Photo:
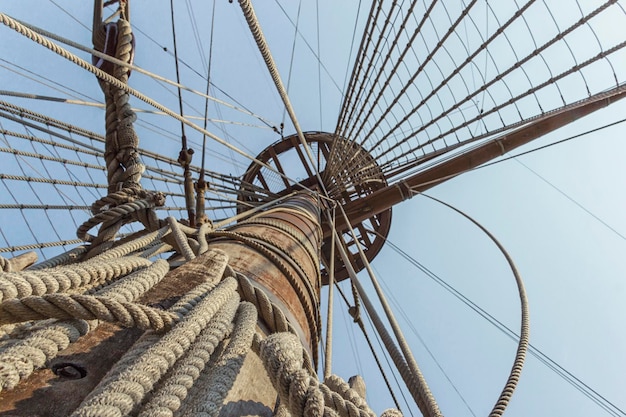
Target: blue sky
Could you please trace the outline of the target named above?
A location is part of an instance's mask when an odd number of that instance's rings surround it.
[[[531,343],[623,410],[625,407],[622,378],[626,371],[624,326],[626,286],[623,279],[626,226],[623,211],[626,201],[623,163],[626,151],[622,124],[562,144],[471,172],[433,189],[431,194],[463,210],[487,227],[506,246],[525,280],[531,307]],[[372,265],[446,374],[447,378],[398,312],[416,356],[445,415],[471,415],[461,396],[476,415],[487,415],[504,384],[516,349],[516,344],[386,247]],[[389,239],[485,310],[516,331],[519,327],[519,310],[513,278],[500,252],[475,226],[446,208],[419,196],[394,208],[392,229]],[[341,101],[341,91],[351,59],[349,54],[358,2],[320,2],[319,34],[322,69],[300,37],[292,60],[294,29],[275,2],[265,2],[256,9],[285,83],[289,82],[290,95],[303,129],[333,131]],[[218,2],[212,68],[215,83],[256,113],[277,125],[285,119],[285,134],[293,132],[236,3]],[[530,355],[507,416],[549,415],[587,416],[607,414]],[[94,77],[3,27],[0,58],[46,76],[99,101],[102,95]],[[173,58],[160,47],[172,50],[168,2],[133,1],[132,20],[138,30],[136,64],[166,77],[174,78]],[[360,371],[368,382],[370,402],[377,413],[392,405],[356,326],[351,326],[349,316],[336,311],[335,371],[345,378]],[[3,12],[89,46],[90,32],[73,19],[90,26],[91,11],[67,1],[57,3],[71,13],[71,18],[51,2],[0,2]],[[178,3],[180,56],[196,70],[204,68],[188,18],[188,3],[198,20],[201,48],[207,53],[212,2]],[[140,127],[141,146],[177,157],[179,124],[159,115],[140,114],[140,121],[156,124],[162,131]],[[18,103],[102,133],[104,125],[100,109],[14,99]],[[530,150],[619,120],[626,114],[626,103],[618,103],[518,150]],[[211,124],[209,130],[254,154],[281,137],[269,130],[228,125],[224,130]],[[2,67],[2,89],[57,96],[72,95],[40,85]],[[130,85],[176,110],[176,98],[171,87],[164,88],[141,74],[133,73]],[[223,149],[215,148],[220,155],[209,153],[209,169],[238,175],[248,163]],[[608,20],[596,26],[598,36],[609,46],[623,40],[624,14],[615,13],[616,22]],[[317,48],[317,23],[314,4],[303,4],[298,27],[312,47]],[[221,114],[212,106],[214,118],[261,124],[258,120],[221,107]],[[605,67],[586,74],[596,92],[610,84]],[[555,73],[567,67],[568,51],[555,51],[548,59]],[[528,14],[537,39],[549,35],[551,26],[538,17]],[[547,2],[563,21],[578,13],[575,1],[565,7]],[[203,92],[202,78],[182,67],[182,82]],[[187,94],[187,115],[203,108],[203,100]],[[8,236],[19,235],[9,219],[2,217],[1,231]],[[574,55],[592,41],[589,34],[574,40]],[[283,5],[293,21],[297,20],[298,2]],[[579,94],[574,81],[562,85],[567,94]],[[188,129],[190,143],[200,144],[202,137]],[[559,99],[548,91],[541,97],[546,103]],[[15,160],[6,158],[7,173]],[[586,1],[584,7],[593,8],[598,3]],[[363,21],[357,24],[357,45]],[[57,199],[48,187],[46,198]],[[614,63],[625,65],[623,54]],[[500,57],[510,59],[502,46]],[[133,106],[148,108],[135,100]]]

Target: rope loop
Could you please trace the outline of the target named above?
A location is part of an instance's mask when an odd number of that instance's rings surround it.
[[[151,194],[146,198],[128,202],[101,212],[97,214],[81,225],[77,231],[77,237],[87,242],[91,242],[95,245],[105,241],[112,240],[121,226],[129,222],[134,218],[129,215],[140,211],[152,209],[159,204],[164,204],[164,198],[162,193]],[[103,223],[97,238],[87,232],[99,223]],[[145,213],[138,216],[139,220],[150,221],[144,217]],[[155,226],[151,224],[148,226]]]

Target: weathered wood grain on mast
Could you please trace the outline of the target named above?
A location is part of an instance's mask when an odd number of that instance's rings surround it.
[[[257,287],[265,290],[274,304],[280,306],[296,328],[302,341],[311,353],[316,352],[319,326],[317,312],[319,305],[320,277],[317,255],[320,247],[321,231],[318,202],[307,193],[293,197],[232,227],[209,243],[210,251],[172,271],[139,301],[146,304],[168,308],[182,295],[208,278],[207,271],[215,271],[215,264],[223,265],[217,272],[222,273],[226,266],[226,259],[233,269],[251,279]],[[127,351],[142,333],[134,329],[121,329],[114,325],[105,323],[72,345],[50,363],[48,367],[37,371],[13,390],[0,393],[0,416],[60,416],[70,414],[99,382],[113,365]],[[275,407],[276,393],[258,357],[251,351],[236,381],[226,400],[222,415],[271,415]],[[259,318],[258,329],[267,335],[269,325]],[[313,322],[309,321],[313,313]],[[297,290],[298,286],[305,291]]]

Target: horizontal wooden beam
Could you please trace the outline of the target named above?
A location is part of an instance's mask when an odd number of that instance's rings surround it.
[[[595,100],[553,115],[542,118],[530,124],[486,142],[480,146],[414,175],[404,180],[377,191],[358,200],[352,201],[345,205],[344,209],[353,226],[376,214],[383,212],[418,192],[422,192],[503,155],[513,150],[560,128],[578,119],[605,107],[618,100],[626,97],[626,92],[621,88],[617,88],[614,94],[606,93]],[[345,219],[340,217],[336,222],[336,229],[344,232],[347,228]],[[324,239],[331,235],[328,224],[324,224]]]

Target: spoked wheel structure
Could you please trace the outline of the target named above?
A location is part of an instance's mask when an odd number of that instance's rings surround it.
[[[252,205],[262,204],[268,194],[278,197],[287,195],[304,187],[326,190],[329,197],[339,204],[346,206],[351,202],[359,200],[387,186],[385,176],[375,160],[366,150],[355,142],[331,133],[321,132],[307,132],[303,134],[313,154],[315,167],[311,167],[306,151],[296,135],[288,136],[264,149],[257,157],[258,160],[280,172],[284,177],[256,163],[250,165],[243,176],[239,196],[238,212],[244,212]],[[390,230],[392,211],[390,207],[354,225],[353,229],[369,262],[379,253]],[[359,255],[354,238],[347,229],[337,231],[342,233],[355,270],[358,271],[364,268],[363,261]],[[328,222],[324,226],[324,238],[321,249],[323,258],[330,259],[330,247],[331,231]],[[337,252],[335,268],[335,280],[347,279],[348,274]],[[323,284],[328,284],[328,272],[324,267],[321,272]],[[320,186],[318,178],[314,173],[317,169],[323,182],[323,187]],[[286,178],[296,178],[300,183],[294,184],[289,182]],[[358,170],[354,169],[355,161],[358,161]]]

